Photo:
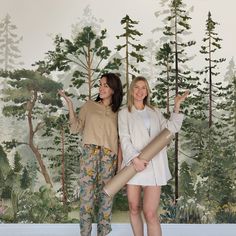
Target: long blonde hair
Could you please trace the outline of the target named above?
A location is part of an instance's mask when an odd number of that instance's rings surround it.
[[[151,91],[148,83],[146,78],[142,76],[138,76],[134,78],[131,83],[128,91],[128,99],[127,103],[128,111],[131,112],[131,109],[134,104],[133,92],[135,84],[139,81],[143,81],[145,84],[147,91],[147,95],[144,99],[143,101],[144,105],[146,105],[152,109],[154,108],[150,105],[150,97]]]

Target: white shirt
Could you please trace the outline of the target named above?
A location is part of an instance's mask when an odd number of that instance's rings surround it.
[[[145,126],[146,118],[143,119],[137,110],[133,107],[130,113],[127,108],[123,108],[118,114],[118,122],[119,134],[123,157],[123,161],[122,166],[129,165],[131,160],[135,157],[139,155],[142,149],[156,136],[165,128],[168,128],[173,134],[179,131],[181,127],[183,119],[183,114],[176,113],[172,113],[169,120],[165,119],[159,109],[152,109],[147,106],[145,107],[150,123],[150,132],[147,131],[148,123]],[[165,147],[154,157],[145,170],[137,173],[128,183],[140,185],[166,185],[171,176],[168,164],[167,152]],[[152,171],[149,171],[152,166]]]

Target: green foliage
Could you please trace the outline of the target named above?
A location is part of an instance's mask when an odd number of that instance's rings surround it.
[[[223,58],[215,59],[216,52],[222,47],[219,43],[223,40],[218,37],[218,33],[215,32],[217,23],[212,19],[210,11],[206,22],[205,36],[203,39],[204,45],[201,46],[200,53],[205,55],[205,60],[206,64],[202,70],[198,72],[200,75],[204,75],[205,77],[203,81],[203,85],[201,91],[205,98],[208,97],[208,100],[203,101],[207,104],[208,114],[208,121],[210,128],[213,124],[218,122],[217,116],[217,107],[221,98],[226,97],[224,92],[225,88],[223,87],[222,82],[217,81],[217,76],[221,73],[218,71],[219,65],[227,59]]]
[[[225,205],[216,212],[216,222],[219,223],[235,223],[236,221],[236,217],[235,204],[233,205],[227,204]]]
[[[180,174],[179,183],[179,190],[180,196],[184,197],[185,198],[190,198],[194,196],[194,186],[193,179],[191,175],[191,171],[189,166],[185,161],[183,162],[182,162],[180,167],[180,171],[179,176]]]
[[[19,173],[21,170],[23,166],[22,165],[20,161],[21,161],[21,157],[19,153],[20,152],[16,152],[14,156],[14,166],[13,170],[15,173]]]
[[[172,183],[167,184],[169,185],[162,186],[161,197],[161,204],[160,202],[161,208],[161,212],[160,214],[161,222],[166,223],[174,223],[176,218],[176,206],[174,203],[174,190],[172,186]]]
[[[4,188],[3,186],[1,197],[3,199],[10,199],[11,197],[12,190],[12,186],[7,185],[6,184]]]
[[[11,168],[8,160],[7,155],[4,150],[2,146],[0,144],[0,169],[3,176],[6,176],[9,172]]]
[[[71,135],[68,128],[68,117],[62,114],[62,115],[45,120],[46,127],[46,131],[42,136],[51,136],[53,139],[54,146],[50,148],[50,152],[54,154],[49,154],[50,166],[51,170],[55,173],[53,177],[53,182],[60,182],[61,184],[57,192],[61,194],[65,205],[69,203],[67,202],[72,202],[77,200],[75,196],[75,192],[78,187],[77,178],[79,166],[79,159],[81,155],[81,150],[77,146],[81,145],[78,135]]]
[[[33,108],[35,102],[37,101],[42,104],[45,105],[57,106],[61,107],[62,103],[57,94],[58,89],[62,89],[62,84],[55,82],[48,78],[39,74],[40,73],[30,70],[21,70],[17,70],[3,75],[10,78],[8,82],[10,87],[3,90],[4,98],[2,99],[6,102],[13,102],[14,104],[4,106],[3,111],[4,116],[15,116],[20,118],[24,118],[26,111]],[[28,103],[31,102],[32,104]]]
[[[113,205],[113,210],[116,211],[114,210],[124,211],[128,211],[129,207],[128,205],[128,201],[127,197],[126,190],[127,189],[123,188],[115,195]]]
[[[85,98],[90,99],[94,96],[92,89],[97,84],[101,74],[110,70],[119,69],[120,61],[116,58],[112,61],[108,61],[111,53],[107,46],[104,46],[104,41],[106,38],[106,30],[101,30],[100,35],[97,35],[90,25],[82,29],[73,39],[74,40],[65,39],[59,36],[56,36],[54,42],[55,46],[55,50],[47,52],[47,57],[46,61],[40,61],[35,64],[39,66],[39,71],[43,71],[49,74],[50,72],[58,70],[61,71],[72,71],[72,76],[71,81],[73,86],[78,89],[84,85],[88,86],[87,89],[88,93],[86,94]],[[84,90],[81,89],[81,95],[84,95]]]
[[[117,39],[124,38],[124,43],[116,46],[117,51],[121,51],[123,48],[125,52],[124,61],[125,59],[125,64],[126,72],[125,70],[126,83],[126,87],[128,90],[130,79],[129,77],[133,78],[136,75],[133,73],[139,73],[139,71],[137,67],[137,63],[144,62],[145,60],[143,55],[142,52],[143,49],[146,49],[146,47],[140,44],[136,44],[135,41],[137,41],[137,37],[143,35],[139,31],[134,28],[138,23],[138,21],[135,21],[131,19],[127,14],[121,21],[121,25],[123,25],[124,33],[115,37],[117,37]],[[136,62],[132,62],[132,60],[134,61]]]
[[[184,197],[180,197],[182,198],[178,199],[178,202],[176,210],[176,223],[196,223],[194,224],[201,223],[205,223],[203,222],[202,221],[202,214],[201,210],[197,204],[196,203],[194,199],[189,199]]]
[[[47,187],[43,186],[39,188],[39,192],[32,192],[28,190],[25,191],[20,194],[18,194],[17,199],[18,197],[17,212],[15,222],[22,223],[60,223],[64,222],[67,218],[67,213],[60,202],[58,200],[53,191]]]
[[[31,179],[29,175],[29,173],[26,167],[24,167],[22,175],[20,179],[20,185],[22,189],[26,189],[30,187],[31,185]]]

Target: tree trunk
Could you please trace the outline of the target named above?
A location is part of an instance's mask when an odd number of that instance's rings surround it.
[[[64,140],[64,129],[62,125],[61,130],[61,172],[62,170],[61,178],[62,190],[63,198],[62,202],[63,200],[63,205],[66,205],[67,203],[67,196],[65,184],[65,158],[64,143],[65,143]]]
[[[29,131],[29,146],[32,151],[33,152],[40,167],[42,175],[43,175],[46,182],[48,184],[52,187],[53,186],[48,173],[46,167],[43,162],[41,154],[38,149],[34,144],[34,140],[33,142],[35,132],[37,132],[38,128],[35,129],[35,131],[33,130],[32,115],[32,111],[34,106],[37,99],[37,91],[33,91],[33,97],[32,101],[28,101],[27,106],[28,113],[27,115],[28,119]]]
[[[126,32],[126,57],[125,55],[126,61],[126,87],[127,85],[126,89],[126,93],[127,101],[128,103],[128,98],[129,82],[129,51],[128,44],[129,46],[128,41],[128,36]],[[128,21],[126,24],[126,28],[128,28]]]
[[[175,198],[174,200],[176,205],[179,195],[179,190],[178,167],[178,162],[179,164],[178,157],[178,141],[179,141],[178,137],[178,133],[176,133],[175,136]],[[178,49],[177,40],[178,42],[177,33],[177,13],[176,11],[175,18],[175,95],[179,94],[178,93],[178,84],[179,80],[178,67]]]

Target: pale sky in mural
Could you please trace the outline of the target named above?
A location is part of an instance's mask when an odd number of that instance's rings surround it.
[[[28,67],[36,61],[44,58],[44,54],[50,49],[52,49],[52,35],[61,34],[63,37],[70,38],[71,32],[71,25],[76,23],[83,13],[86,6],[89,4],[93,14],[96,18],[104,20],[102,27],[108,30],[110,45],[114,48],[115,36],[122,32],[122,28],[119,21],[127,14],[133,19],[139,21],[138,29],[143,33],[142,42],[155,36],[150,32],[156,27],[158,23],[157,19],[153,14],[160,9],[159,0],[67,0],[0,0],[1,7],[0,10],[0,19],[2,20],[8,12],[11,17],[12,23],[18,27],[16,32],[19,36],[23,35],[23,41],[20,46],[20,48],[25,66]],[[216,30],[220,37],[224,40],[222,44],[223,48],[221,51],[222,57],[226,57],[229,60],[236,55],[236,49],[235,45],[236,41],[235,13],[236,5],[236,0],[182,0],[189,7],[194,6],[194,10],[191,14],[192,19],[190,22],[193,34],[191,38],[200,42],[204,35],[204,29],[208,11],[211,11],[213,20],[219,23]]]

